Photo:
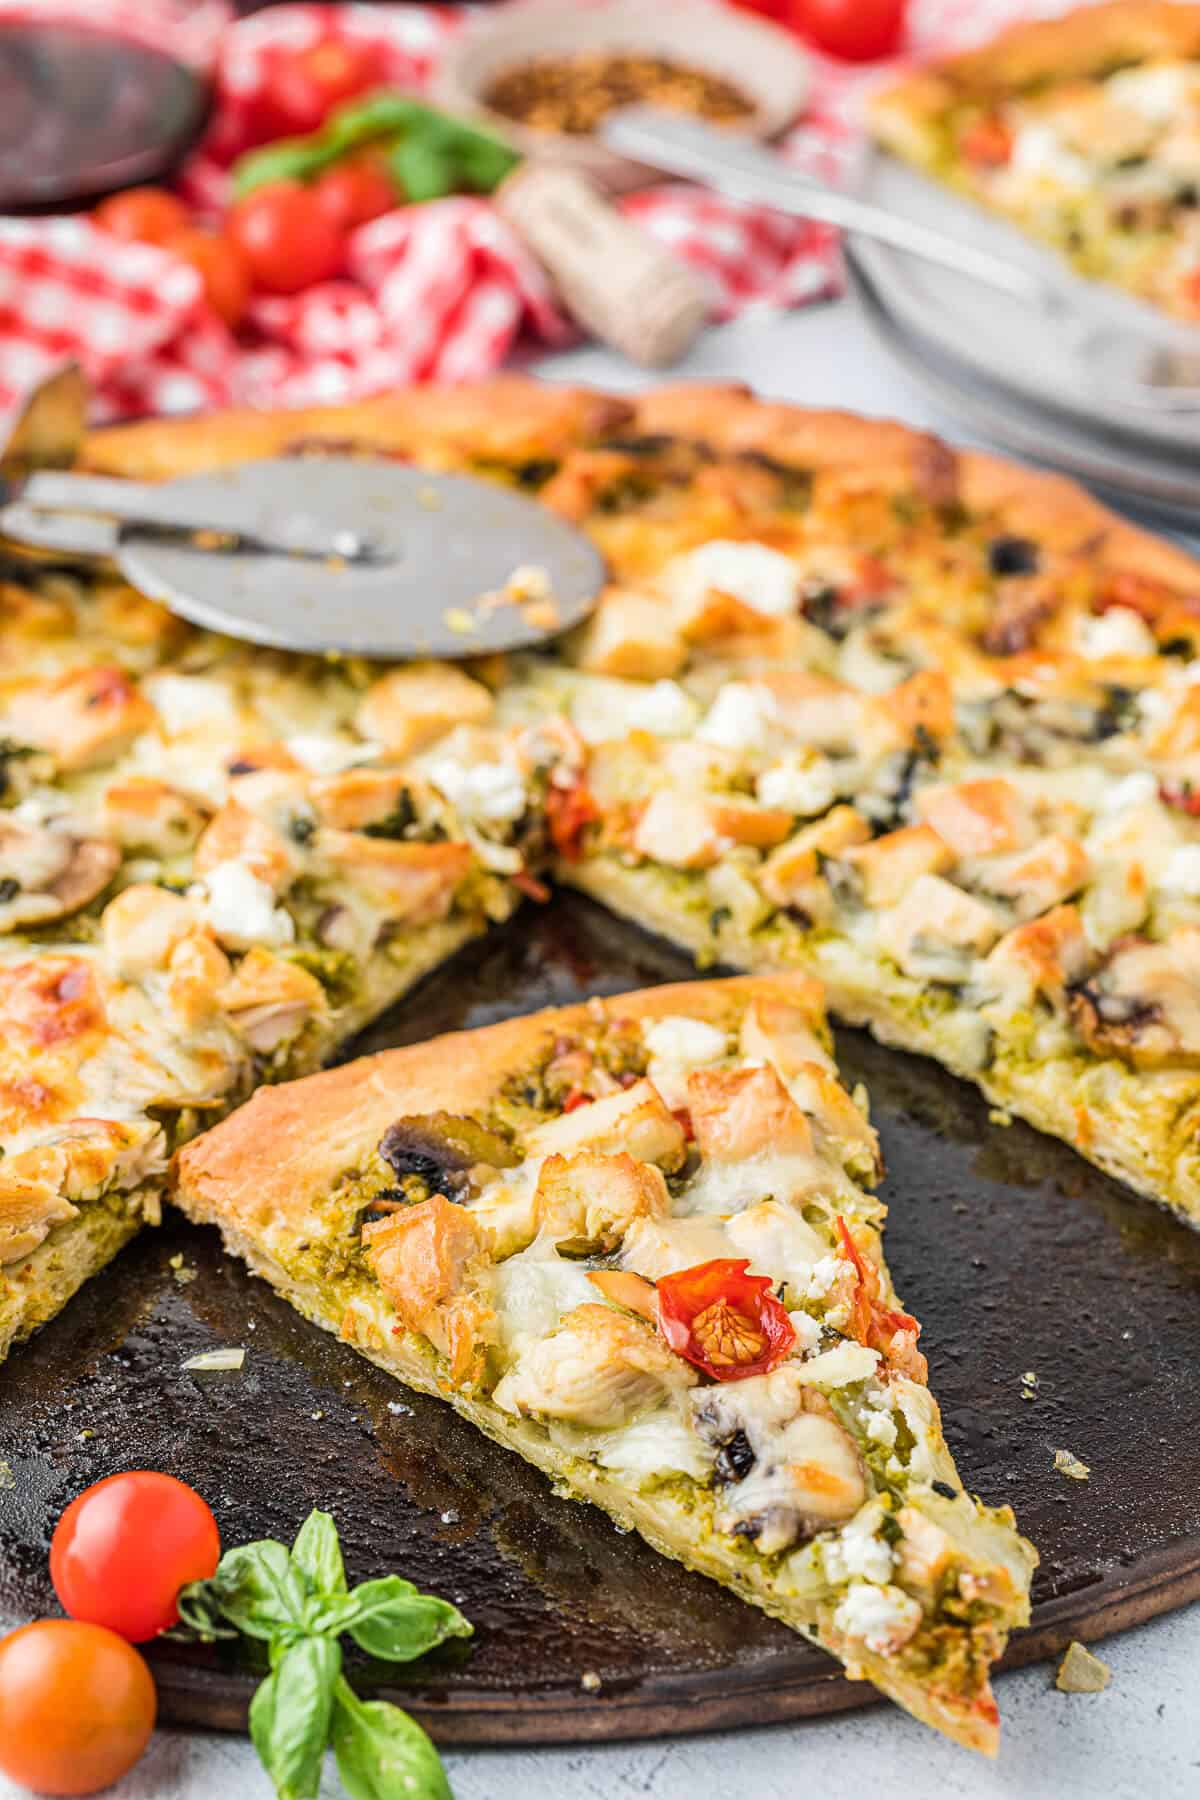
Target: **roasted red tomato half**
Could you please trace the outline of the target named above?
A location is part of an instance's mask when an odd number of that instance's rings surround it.
[[[546,793],[545,809],[549,834],[555,850],[569,861],[578,860],[582,853],[582,839],[585,828],[599,817],[599,809],[585,782],[579,781],[567,788],[551,784]]]
[[[659,1323],[662,1334],[673,1351],[718,1381],[737,1380],[769,1372],[781,1363],[795,1345],[795,1331],[785,1309],[774,1293],[770,1277],[748,1275],[749,1259],[717,1259],[660,1279],[657,1284]]]
[[[920,1323],[911,1315],[896,1309],[887,1308],[879,1301],[879,1276],[874,1264],[864,1257],[857,1247],[844,1218],[839,1215],[836,1222],[844,1257],[853,1264],[858,1278],[850,1326],[853,1336],[861,1343],[886,1355],[896,1332],[905,1331],[920,1336]]]

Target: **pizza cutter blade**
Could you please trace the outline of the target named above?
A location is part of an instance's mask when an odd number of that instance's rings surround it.
[[[194,623],[257,644],[291,651],[401,659],[415,656],[454,659],[533,646],[578,624],[589,613],[605,577],[603,558],[588,538],[530,497],[476,477],[432,472],[384,459],[274,459],[143,488],[121,510],[152,515],[115,520],[103,513],[134,493],[134,485],[72,476],[35,476],[2,512],[3,533],[44,550],[113,558],[132,585]]]

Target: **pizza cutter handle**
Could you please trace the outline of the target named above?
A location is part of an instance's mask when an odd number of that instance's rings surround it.
[[[650,108],[629,108],[613,114],[601,129],[607,144],[622,154],[674,174],[698,180],[732,197],[863,234],[973,278],[1051,314],[1065,308],[1064,297],[1032,270],[916,222],[888,213],[796,171],[746,138],[679,115]]]
[[[218,551],[232,548],[318,559],[336,558],[348,562],[371,561],[379,555],[376,542],[363,533],[347,530],[301,511],[290,515],[281,509],[260,529],[255,529],[232,493],[228,509],[219,504],[199,508],[195,502],[181,502],[169,486],[69,472],[38,471],[25,482],[20,495],[23,511],[49,515],[92,515],[115,521],[118,527],[193,534],[212,533],[221,540],[211,547]]]

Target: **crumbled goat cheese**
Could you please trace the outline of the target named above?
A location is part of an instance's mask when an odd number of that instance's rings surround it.
[[[748,683],[731,682],[721,690],[695,734],[699,740],[737,751],[761,751],[767,747],[770,729],[770,717],[764,701]]]
[[[484,824],[511,823],[520,817],[527,807],[527,796],[518,770],[506,762],[480,763],[468,765],[444,756],[428,765],[426,771],[429,780],[464,818]]]
[[[1114,606],[1099,615],[1087,615],[1076,621],[1075,644],[1080,654],[1089,659],[1102,659],[1110,657],[1149,657],[1155,655],[1157,647],[1153,635],[1140,615],[1128,607]]]
[[[1188,898],[1200,898],[1200,844],[1189,844],[1177,848],[1171,852],[1161,875],[1159,884],[1163,889]]]
[[[834,1627],[849,1637],[861,1641],[866,1649],[878,1654],[887,1654],[898,1649],[912,1637],[921,1622],[921,1608],[918,1602],[893,1585],[878,1586],[856,1581],[849,1589],[834,1615]]]
[[[825,812],[836,797],[837,789],[833,766],[828,758],[818,753],[810,753],[807,757],[801,756],[787,760],[765,771],[758,779],[756,786],[757,799],[764,805],[789,811],[804,817],[811,817]]]
[[[1102,801],[1101,810],[1105,813],[1115,813],[1146,805],[1157,799],[1159,785],[1156,777],[1146,771],[1138,771],[1125,776],[1110,789]]]
[[[164,673],[146,679],[142,684],[142,691],[157,711],[166,735],[171,739],[204,725],[233,725],[236,721],[236,711],[231,693],[224,684],[207,678]]]
[[[276,906],[274,894],[268,885],[257,878],[246,864],[228,859],[214,866],[191,892],[203,902],[206,919],[222,943],[231,948],[248,948],[254,945],[280,945],[291,943],[295,937],[294,922],[285,910]]]
[[[884,1584],[889,1581],[894,1567],[894,1555],[889,1545],[878,1535],[883,1515],[879,1503],[869,1503],[847,1523],[839,1535],[822,1543],[822,1555],[826,1577],[831,1584],[838,1585],[853,1578]]]
[[[663,581],[675,597],[685,602],[700,598],[713,589],[732,596],[757,611],[772,616],[782,616],[795,611],[798,580],[796,567],[787,556],[762,544],[732,540],[713,540],[673,560],[664,572]]]
[[[308,771],[319,776],[330,776],[375,759],[384,748],[381,744],[367,740],[353,741],[335,736],[317,733],[299,733],[285,739],[287,751]]]

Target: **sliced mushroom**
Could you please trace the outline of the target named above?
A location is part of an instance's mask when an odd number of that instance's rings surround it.
[[[11,817],[0,818],[0,933],[67,916],[85,906],[103,890],[115,873],[121,861],[119,847],[106,840],[81,836],[65,826],[30,824]]]
[[[389,1127],[379,1144],[379,1153],[400,1179],[414,1175],[425,1181],[431,1190],[461,1201],[483,1184],[481,1177],[472,1171],[489,1171],[514,1166],[520,1159],[506,1140],[472,1119],[443,1112],[400,1118]]]

